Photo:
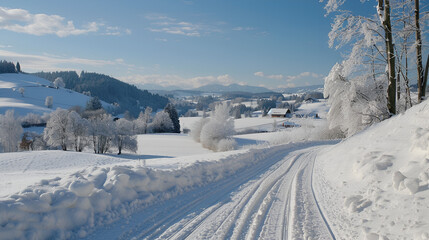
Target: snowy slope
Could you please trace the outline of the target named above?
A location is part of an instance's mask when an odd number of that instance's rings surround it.
[[[62,108],[67,109],[73,106],[79,105],[84,107],[89,99],[88,96],[63,88],[57,89],[50,87],[53,84],[47,80],[35,76],[24,74],[0,74],[0,114],[4,114],[9,109],[14,109],[16,114],[23,116],[30,112],[39,114],[48,113],[59,107]],[[51,110],[45,106],[45,99],[48,95],[53,97],[53,106]],[[19,92],[19,88],[24,88],[24,92],[23,97]],[[108,105],[107,103],[103,103],[104,106]]]
[[[374,126],[350,138],[335,146],[317,157],[315,170],[315,186],[317,190],[317,194],[337,238],[346,239],[429,239],[429,140],[429,100],[408,110],[405,114],[399,115]]]

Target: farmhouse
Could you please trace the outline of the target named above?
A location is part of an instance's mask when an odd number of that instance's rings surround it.
[[[274,118],[275,117],[280,117],[282,118],[289,117],[289,116],[291,113],[290,109],[284,108],[271,108],[267,114],[270,116]]]

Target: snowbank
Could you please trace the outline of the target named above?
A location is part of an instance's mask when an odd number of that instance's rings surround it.
[[[314,183],[319,201],[332,226],[336,236],[340,239],[429,239],[429,187],[429,101],[425,101],[402,114],[373,126],[333,147],[318,157],[316,161]]]
[[[53,238],[60,239],[80,237],[86,236],[94,227],[103,225],[124,217],[156,201],[162,201],[195,187],[202,186],[210,182],[217,181],[225,177],[233,175],[238,171],[257,164],[263,165],[269,163],[270,159],[266,156],[285,150],[284,145],[275,147],[249,150],[243,153],[228,156],[217,161],[207,162],[199,162],[174,170],[159,170],[136,166],[95,167],[91,169],[76,172],[64,178],[57,178],[50,180],[45,180],[20,192],[0,201],[0,239],[42,239]],[[286,147],[293,148],[297,144],[291,144]]]

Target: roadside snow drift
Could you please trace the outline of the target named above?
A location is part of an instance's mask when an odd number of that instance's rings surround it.
[[[429,239],[429,101],[426,101],[408,110],[405,114],[399,115],[374,126],[346,140],[320,155],[316,160],[314,183],[319,201],[338,239]]]
[[[270,154],[280,151],[284,151],[285,147],[295,147],[294,143],[287,146],[281,146],[259,149],[253,149],[246,152],[229,156],[217,161],[207,162],[198,162],[185,167],[173,170],[159,170],[136,166],[95,167],[72,174],[67,177],[48,180],[43,180],[35,186],[31,186],[17,194],[11,195],[4,199],[0,200],[0,239],[7,239],[64,239],[86,236],[94,227],[104,225],[118,219],[123,218],[138,210],[154,202],[168,199],[194,187],[203,186],[208,183],[230,176],[243,169],[270,161]]]

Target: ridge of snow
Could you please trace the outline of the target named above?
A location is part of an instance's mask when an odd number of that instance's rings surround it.
[[[429,207],[427,203],[429,195],[429,101],[425,101],[405,112],[373,126],[327,150],[316,159],[315,176],[315,186],[316,192],[337,237],[343,239],[373,239],[376,235],[378,239],[429,239]]]

